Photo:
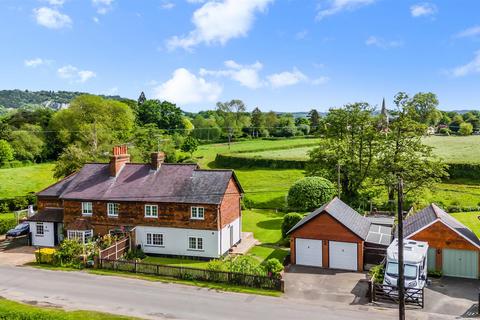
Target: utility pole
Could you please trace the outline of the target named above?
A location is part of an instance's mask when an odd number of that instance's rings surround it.
[[[337,183],[338,195],[339,200],[341,196],[341,167],[340,163],[337,163]]]
[[[398,280],[397,287],[398,285],[399,305],[399,320],[405,320],[405,300],[404,293],[405,289],[404,270],[404,254],[403,231],[403,181],[401,177],[398,182]]]

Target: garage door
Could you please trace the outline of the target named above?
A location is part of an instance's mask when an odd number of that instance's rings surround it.
[[[357,270],[357,243],[339,242],[333,241],[329,241],[329,268],[348,270]]]
[[[427,264],[427,270],[430,271],[435,271],[436,269],[436,251],[437,249],[431,247],[428,249]]]
[[[317,240],[296,238],[295,249],[296,260],[296,264],[301,265],[322,267],[322,240]]]
[[[470,278],[478,278],[478,251],[463,250],[447,249],[443,249],[442,258],[442,271],[443,275],[455,277]]]

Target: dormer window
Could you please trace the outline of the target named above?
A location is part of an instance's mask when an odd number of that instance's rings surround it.
[[[82,215],[85,216],[91,216],[93,213],[93,207],[92,202],[82,202]]]
[[[202,207],[191,207],[191,219],[198,220],[204,220],[204,208]]]

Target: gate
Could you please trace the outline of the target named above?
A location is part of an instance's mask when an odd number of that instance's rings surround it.
[[[398,288],[394,286],[381,284],[376,284],[370,281],[370,302],[376,301],[380,301],[393,303],[398,304],[399,302]],[[405,305],[409,305],[424,308],[424,289],[409,288],[405,288],[405,294],[404,292],[405,301]]]

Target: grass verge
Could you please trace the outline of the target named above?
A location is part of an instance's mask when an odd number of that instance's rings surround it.
[[[81,320],[85,319],[94,320],[105,320],[109,319],[114,320],[114,319],[123,320],[133,320],[138,318],[129,317],[91,311],[86,311],[82,310],[76,311],[67,311],[45,307],[29,305],[4,299],[0,297],[0,319],[19,320],[62,320]]]

